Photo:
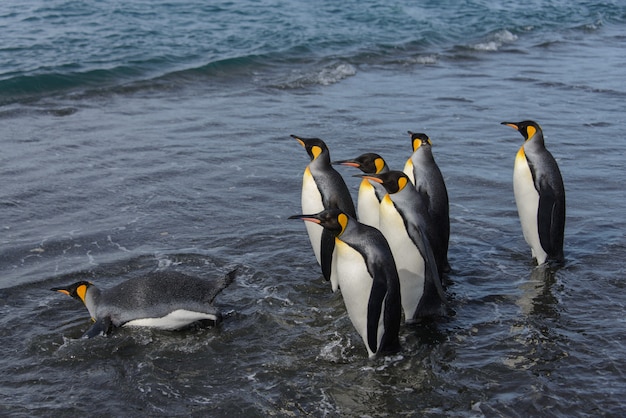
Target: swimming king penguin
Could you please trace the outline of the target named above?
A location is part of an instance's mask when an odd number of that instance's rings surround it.
[[[84,333],[83,339],[110,333],[112,327],[131,326],[138,326],[172,330],[181,328],[201,320],[209,320],[217,323],[221,318],[219,310],[211,305],[216,295],[234,280],[236,269],[218,280],[209,281],[176,272],[157,271],[144,276],[131,279],[108,289],[100,289],[88,281],[80,281],[66,287],[57,287],[50,289],[70,296],[83,302],[95,323]]]
[[[379,224],[379,206],[383,198],[387,193],[383,186],[377,183],[372,183],[366,179],[362,179],[359,189],[357,203],[357,215],[359,222],[371,226],[378,228]],[[363,172],[367,174],[375,174],[390,171],[385,161],[380,155],[373,153],[365,153],[356,158],[352,159],[333,162],[333,164],[339,164],[358,168]]]
[[[302,188],[301,203],[303,213],[318,213],[325,209],[338,208],[356,219],[356,211],[348,187],[340,174],[332,167],[329,150],[324,141],[318,138],[303,138],[291,135],[295,139],[304,147],[310,158],[310,162],[304,171]],[[334,245],[334,238],[332,234],[319,225],[307,222],[306,227],[315,256],[320,265],[325,279],[330,280],[331,261]]]
[[[400,281],[402,304],[406,322],[411,322],[421,317],[438,316],[441,312],[442,303],[445,303],[445,296],[427,230],[432,227],[423,197],[412,185],[408,177],[402,172],[393,170],[386,173],[362,175],[366,179],[380,183],[385,187],[388,193],[381,203],[380,214],[380,230],[387,240],[392,251]]]
[[[434,248],[438,267],[440,275],[450,270],[447,254],[449,245],[450,226],[449,211],[449,202],[447,190],[444,179],[432,153],[432,140],[425,134],[408,131],[412,141],[413,153],[407,161],[403,170],[418,190],[427,196],[428,210],[435,228],[440,236],[441,242],[440,248]]]
[[[335,241],[335,245],[332,263],[332,274],[338,282],[347,311],[353,325],[364,341],[370,357],[380,354],[388,354],[399,351],[400,347],[398,335],[401,319],[400,285],[392,253],[386,240],[379,230],[359,222],[353,217],[338,209],[329,209],[316,214],[291,216],[290,219],[300,219],[320,225],[333,234]]]
[[[546,260],[562,263],[564,259],[563,252],[565,217],[565,192],[562,177],[558,166],[553,156],[546,148],[541,127],[534,121],[527,120],[520,122],[502,122],[502,124],[512,127],[521,133],[525,140],[524,144],[520,148],[515,159],[513,181],[515,198],[524,237],[539,265],[543,264]]]

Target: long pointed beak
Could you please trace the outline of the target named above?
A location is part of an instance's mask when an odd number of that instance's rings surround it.
[[[516,130],[519,130],[519,128],[517,124],[512,122],[501,122],[502,125],[505,125],[510,127]]]
[[[360,166],[361,165],[353,160],[341,160],[339,161],[334,161],[330,164],[337,165],[342,165],[359,168]]]
[[[290,134],[291,137],[295,139],[299,142],[301,146],[305,147],[305,144],[303,140],[297,136],[292,134],[291,136]]]
[[[353,175],[353,177],[358,177],[372,181],[376,182],[377,183],[382,184],[384,183],[383,180],[377,177],[367,174],[364,174],[360,175]]]
[[[63,288],[62,288],[54,287],[56,288],[52,288],[49,290],[59,292],[69,296],[70,295],[69,291]]]
[[[305,221],[312,222],[318,224],[320,224],[320,220],[315,216],[317,215],[310,215],[300,214],[298,215],[293,215],[288,218],[289,219],[300,219]]]

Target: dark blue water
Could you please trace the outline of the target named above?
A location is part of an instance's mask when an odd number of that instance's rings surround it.
[[[95,3],[70,1],[0,3],[0,337],[3,349],[0,413],[10,416],[271,416],[621,416],[626,412],[625,275],[626,238],[624,168],[626,6],[620,2],[422,2],[215,2],[120,2],[109,0]],[[451,201],[450,317],[433,324],[401,328],[402,353],[371,361],[345,313],[341,295],[331,293],[312,254],[303,224],[286,218],[300,212],[300,184],[308,156],[289,134],[325,138],[334,159],[352,158],[364,152],[380,152],[392,167],[402,167],[412,150],[406,130],[427,132],[433,140],[435,156],[446,180]],[[220,326],[175,332],[122,329],[107,338],[78,339],[91,323],[81,304],[47,289],[86,278],[104,288],[152,270],[173,270],[208,278],[221,275],[239,266],[239,277],[214,301],[226,317]],[[543,126],[547,145],[561,166],[567,194],[566,264],[555,272],[535,268],[521,233],[512,190],[512,165],[523,137],[498,122],[533,118]],[[356,198],[358,181],[348,167],[340,168]]]

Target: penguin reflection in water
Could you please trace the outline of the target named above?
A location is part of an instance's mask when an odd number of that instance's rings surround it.
[[[349,318],[364,342],[370,357],[380,354],[389,354],[399,351],[400,345],[398,336],[401,319],[400,284],[392,253],[386,240],[379,230],[359,222],[353,217],[338,209],[329,209],[316,214],[293,215],[290,219],[299,219],[320,225],[333,234],[335,243],[332,261],[331,275],[338,283]]]
[[[109,289],[100,289],[88,281],[80,281],[66,287],[57,287],[50,289],[70,296],[83,302],[95,323],[83,334],[83,338],[88,338],[109,333],[113,327],[129,326],[148,327],[167,330],[179,329],[196,322],[206,320],[217,323],[222,319],[218,309],[210,305],[215,297],[234,280],[236,270],[232,270],[224,277],[214,281],[209,281],[175,272],[154,272],[144,276],[128,280]]]
[[[513,182],[515,198],[524,238],[531,248],[532,255],[540,265],[547,261],[553,261],[560,265],[564,260],[563,251],[565,216],[565,192],[562,177],[558,166],[553,156],[545,147],[542,129],[536,122],[527,120],[520,122],[502,122],[502,124],[513,128],[521,133],[525,140],[524,144],[520,148],[515,158]]]

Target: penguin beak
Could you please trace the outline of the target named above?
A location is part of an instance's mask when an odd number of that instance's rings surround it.
[[[379,178],[372,175],[364,174],[366,175],[355,175],[352,177],[358,177],[372,181],[377,182],[375,183],[383,184],[384,182],[383,180]]]
[[[70,296],[70,295],[69,291],[63,288],[52,288],[49,290],[59,292],[64,294]]]
[[[501,122],[502,125],[505,125],[510,127],[518,131],[519,131],[519,128],[517,124],[512,122]]]
[[[357,168],[361,167],[359,166],[361,165],[353,160],[343,160],[339,161],[335,161],[331,163],[334,165],[343,165]]]
[[[294,215],[289,217],[288,219],[300,219],[302,220],[319,224],[322,222],[316,217],[318,215],[307,215],[301,214],[299,215]]]
[[[306,146],[303,140],[295,135],[290,135],[290,136],[298,141],[302,147],[306,148]]]

